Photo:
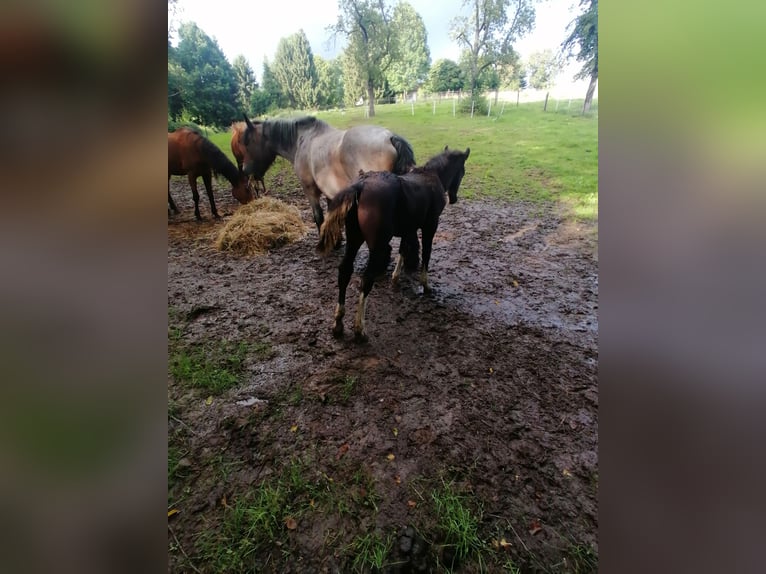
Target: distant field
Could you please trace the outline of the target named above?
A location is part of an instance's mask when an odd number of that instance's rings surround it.
[[[365,118],[365,107],[350,108],[345,111],[315,112],[316,116],[339,128],[368,123],[383,125],[408,139],[413,147],[419,165],[441,151],[445,145],[462,149],[471,147],[471,155],[466,165],[467,172],[460,190],[460,197],[467,199],[495,198],[511,201],[561,201],[568,211],[578,218],[593,220],[598,218],[598,114],[597,101],[588,117],[579,115],[583,100],[559,101],[559,109],[555,112],[555,103],[549,103],[549,111],[544,113],[540,102],[517,105],[510,102],[492,107],[490,116],[453,114],[453,100],[435,102],[402,103],[376,106],[376,117]],[[209,137],[231,157],[230,133],[209,133]],[[286,162],[277,162],[267,176],[267,181],[282,169],[291,168]]]

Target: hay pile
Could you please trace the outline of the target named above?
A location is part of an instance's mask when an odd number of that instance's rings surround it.
[[[297,208],[271,197],[262,197],[240,207],[218,233],[214,243],[218,250],[231,251],[241,255],[257,255],[265,253],[269,250],[301,239],[306,234],[307,229]]]

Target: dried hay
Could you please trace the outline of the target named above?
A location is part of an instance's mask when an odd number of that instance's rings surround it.
[[[217,235],[214,244],[217,249],[223,251],[231,251],[241,255],[257,255],[265,253],[269,250],[301,239],[308,231],[297,208],[272,197],[262,197],[240,207],[226,223]]]

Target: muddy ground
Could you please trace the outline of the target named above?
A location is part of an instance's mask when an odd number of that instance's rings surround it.
[[[598,432],[598,305],[597,238],[595,225],[571,221],[557,205],[463,201],[445,208],[434,244],[430,277],[433,294],[424,295],[415,275],[403,276],[400,288],[390,286],[391,267],[371,292],[367,315],[368,344],[354,343],[352,336],[353,309],[358,295],[359,275],[355,274],[348,291],[345,338],[336,341],[331,332],[340,250],[323,259],[314,252],[317,233],[296,180],[278,175],[266,181],[272,195],[299,207],[308,228],[305,238],[260,257],[242,258],[214,250],[210,235],[224,223],[212,221],[206,196],[200,201],[204,222],[195,223],[190,191],[184,178],[173,178],[173,196],[182,213],[168,219],[169,362],[188,350],[247,344],[234,387],[217,395],[169,375],[169,571],[336,572],[370,571],[377,562],[385,572],[502,572],[588,572],[597,570]],[[450,520],[474,525],[473,538],[482,542],[460,550],[458,535],[447,528]],[[215,196],[223,219],[238,207],[220,182]],[[453,494],[470,517],[456,520],[438,501]],[[272,493],[271,515],[258,520],[244,509],[260,505]],[[367,260],[364,246],[355,265],[358,274]],[[383,559],[370,558],[376,546],[385,550]]]

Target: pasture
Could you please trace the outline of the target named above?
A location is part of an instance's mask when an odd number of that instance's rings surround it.
[[[212,242],[226,219],[240,209],[226,181],[214,182],[216,202],[224,221],[213,221],[203,203],[202,222],[195,221],[187,179],[173,177],[170,189],[181,212],[168,220],[168,509],[170,570],[174,572],[595,572],[598,553],[598,395],[597,116],[577,116],[580,103],[572,101],[571,112],[543,113],[541,104],[507,104],[501,117],[453,117],[451,101],[415,103],[377,106],[375,119],[366,119],[362,108],[315,114],[337,128],[377,122],[408,139],[420,165],[445,147],[471,150],[456,204],[445,207],[433,245],[429,275],[432,293],[424,296],[417,274],[403,274],[397,288],[390,285],[393,257],[385,276],[376,282],[367,310],[369,342],[355,343],[350,328],[341,340],[331,336],[341,249],[323,258],[314,250],[318,237],[309,206],[289,163],[279,157],[264,178],[268,194],[298,208],[308,231],[303,238],[256,257],[216,251]],[[347,298],[355,303],[368,251],[361,248]],[[228,132],[206,134],[232,159]]]

